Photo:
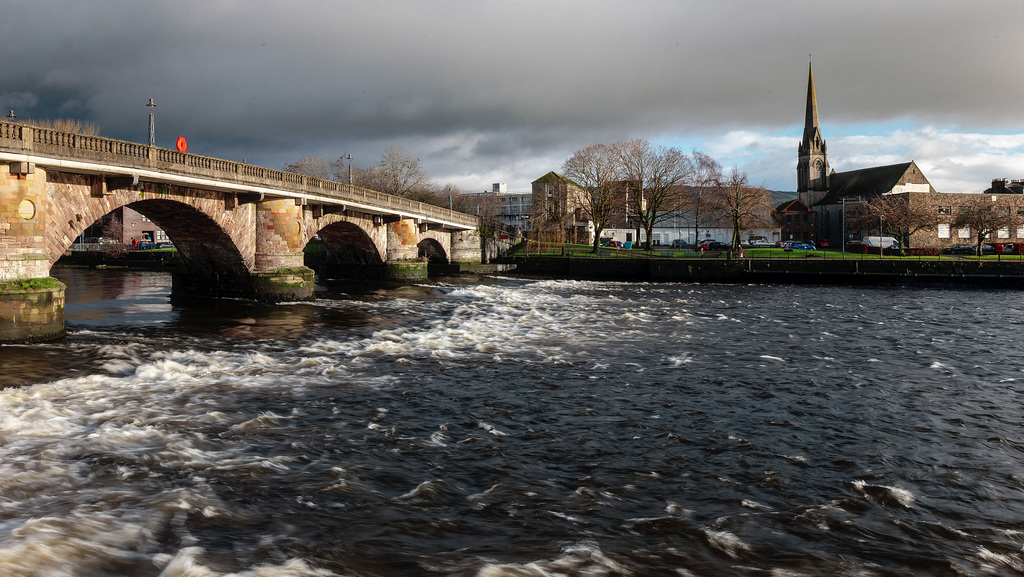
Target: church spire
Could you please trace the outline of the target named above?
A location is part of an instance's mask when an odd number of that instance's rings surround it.
[[[809,62],[805,124],[802,140],[798,149],[798,182],[797,191],[801,201],[810,206],[822,198],[828,189],[829,169],[826,144],[821,134],[818,117],[812,66]]]
[[[816,98],[813,77],[812,65],[809,64],[805,125],[803,139],[805,144],[813,141],[816,135],[820,135]]]

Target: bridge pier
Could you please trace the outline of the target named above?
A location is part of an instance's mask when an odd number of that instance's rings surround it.
[[[293,199],[279,199],[259,202],[256,207],[255,257],[252,288],[254,299],[266,302],[281,302],[312,299],[314,295],[314,271],[304,266],[303,249],[305,245],[302,206]]]
[[[419,224],[413,219],[403,219],[387,224],[387,259],[385,263],[385,274],[387,280],[407,281],[424,280],[428,278],[428,264],[426,260],[419,257],[419,247],[420,233]]]
[[[482,250],[480,237],[474,229],[469,231],[455,231],[451,233],[451,250],[450,261],[453,263],[474,263],[487,262],[482,256]]]
[[[51,265],[46,244],[47,232],[46,171],[27,162],[0,163],[0,255],[4,255],[0,262],[0,343],[37,342],[64,338],[64,284],[49,277]]]

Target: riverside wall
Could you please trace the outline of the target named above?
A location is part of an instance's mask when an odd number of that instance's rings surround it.
[[[1010,288],[1024,288],[1024,263],[1018,261],[862,259],[841,260],[821,259],[694,259],[576,258],[531,256],[506,258],[501,261],[515,266],[514,274],[519,276],[587,280],[658,282],[776,283],[789,284],[908,284],[974,286],[996,286]]]

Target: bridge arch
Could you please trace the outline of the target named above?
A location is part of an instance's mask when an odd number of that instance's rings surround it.
[[[150,219],[164,230],[177,249],[188,273],[209,276],[244,276],[249,272],[244,259],[235,241],[214,219],[191,205],[176,200],[164,199],[143,199],[125,205]]]
[[[449,259],[442,244],[437,240],[433,238],[425,238],[417,244],[419,258],[425,258],[432,263],[448,263]]]
[[[253,210],[251,204],[228,211],[214,193],[153,183],[145,183],[132,188],[118,189],[105,194],[96,194],[96,180],[88,175],[52,172],[47,175],[47,192],[51,226],[58,229],[47,235],[47,251],[52,265],[90,225],[118,208],[127,207],[137,211],[156,223],[166,232],[178,249],[189,273],[222,276],[246,276],[253,270],[254,246],[251,223]]]
[[[384,276],[385,261],[376,241],[362,226],[348,219],[342,218],[329,223],[315,232],[325,245],[327,251],[318,267],[318,273],[321,279],[332,278],[374,278]]]

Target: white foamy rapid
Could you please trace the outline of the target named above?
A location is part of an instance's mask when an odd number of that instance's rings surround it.
[[[135,345],[108,346],[98,352],[110,358],[105,364],[107,373],[0,391],[0,574],[9,577],[44,575],[63,577],[124,574],[155,574],[186,577],[222,575],[201,562],[202,543],[186,529],[185,518],[230,519],[242,513],[220,499],[203,475],[206,470],[288,470],[292,465],[289,458],[252,455],[244,447],[222,439],[207,439],[201,431],[205,425],[249,429],[273,425],[278,415],[230,413],[231,397],[274,386],[274,378],[265,375],[280,363],[262,354],[203,353],[195,351],[157,352],[143,358]],[[296,559],[285,563],[254,567],[236,575],[294,576],[325,575]],[[185,545],[181,550],[169,550],[161,543],[171,541]]]
[[[306,388],[338,385],[380,387],[392,382],[394,375],[365,373],[361,370],[384,357],[406,362],[475,357],[489,363],[526,352],[533,363],[567,363],[586,353],[567,352],[566,341],[599,338],[609,331],[607,315],[592,297],[564,298],[546,290],[543,282],[528,290],[511,292],[497,285],[452,289],[456,307],[414,326],[392,326],[352,340],[323,339],[288,351],[241,353],[189,350],[155,351],[139,342],[97,347],[102,373],[0,391],[0,576],[86,576],[106,571],[188,577],[222,575],[203,561],[203,542],[188,530],[187,518],[243,522],[244,512],[221,500],[206,473],[287,475],[297,467],[293,457],[257,455],[240,439],[289,424],[294,415],[239,408],[235,400],[261,394],[295,394]],[[281,563],[249,567],[236,575],[297,576],[324,574],[295,559]],[[346,303],[347,307],[428,308],[437,304],[396,300],[381,303]],[[495,438],[511,434],[485,421],[478,426]],[[443,447],[447,440],[443,430],[423,442]],[[368,431],[381,425],[370,421]]]

